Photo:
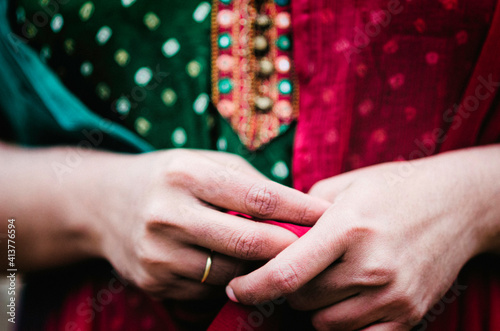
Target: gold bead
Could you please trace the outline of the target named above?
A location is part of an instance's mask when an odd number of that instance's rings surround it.
[[[261,52],[267,50],[268,46],[268,42],[266,38],[263,36],[256,36],[254,40],[254,47],[256,51],[260,51]]]
[[[274,66],[272,62],[266,59],[259,61],[259,74],[261,74],[263,76],[269,76],[273,73],[274,69]]]
[[[259,96],[255,98],[255,106],[258,111],[264,112],[268,111],[272,108],[273,104],[273,101],[268,97]]]
[[[262,30],[265,30],[270,27],[271,23],[271,19],[266,15],[258,15],[255,22],[256,27]]]

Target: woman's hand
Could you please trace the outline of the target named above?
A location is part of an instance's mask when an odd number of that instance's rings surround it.
[[[313,316],[313,325],[320,330],[407,330],[420,321],[428,310],[448,289],[464,264],[472,257],[482,252],[498,250],[500,246],[500,210],[498,197],[500,192],[500,146],[449,153],[440,156],[409,162],[388,163],[359,170],[322,181],[313,187],[310,194],[331,201],[332,205],[310,231],[261,268],[248,275],[233,279],[227,290],[229,297],[246,304],[253,304],[286,295],[293,308],[304,310],[316,310]]]
[[[199,299],[222,289],[216,286],[225,285],[234,277],[243,273],[245,267],[241,260],[269,260],[298,238],[288,231],[276,226],[261,223],[226,214],[224,210],[237,211],[260,218],[296,222],[314,223],[329,206],[327,202],[275,183],[265,178],[240,157],[226,153],[186,150],[171,150],[134,156],[117,155],[96,167],[94,179],[98,179],[94,187],[99,197],[91,202],[86,208],[93,211],[94,232],[98,233],[99,255],[109,260],[120,273],[139,287],[157,298],[186,299]],[[214,251],[213,265],[205,284],[200,283],[210,250]]]

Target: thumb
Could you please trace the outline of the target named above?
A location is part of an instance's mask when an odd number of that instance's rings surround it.
[[[373,325],[361,330],[362,331],[405,331],[410,330],[411,327],[409,327],[401,323],[397,322],[387,322],[389,323],[377,324]]]
[[[344,254],[346,245],[340,240],[336,243],[334,231],[328,228],[328,223],[320,221],[307,233],[288,247],[262,267],[247,275],[236,278],[231,281],[226,289],[226,293],[231,300],[245,304],[252,305],[278,298],[296,291],[333,263],[337,259]]]

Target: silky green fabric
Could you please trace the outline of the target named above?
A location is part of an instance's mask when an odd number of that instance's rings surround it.
[[[258,152],[248,151],[228,124],[217,112],[210,102],[210,2],[195,0],[160,2],[152,0],[133,1],[129,0],[86,1],[82,0],[47,1],[43,0],[20,0],[13,3],[8,14],[17,37],[11,33],[2,19],[0,80],[7,83],[7,88],[0,91],[2,98],[0,104],[19,142],[32,145],[45,144],[72,144],[95,140],[102,133],[104,138],[97,148],[134,151],[147,151],[166,148],[185,148],[216,149],[242,155],[269,178],[291,186],[291,154],[293,142],[293,127]],[[5,11],[6,0],[0,0]],[[27,47],[25,43],[35,49],[36,53]]]
[[[87,140],[97,132],[101,141],[98,147],[118,150],[139,151],[148,151],[153,150],[152,146],[118,124],[103,119],[91,112],[61,84],[59,80],[40,60],[39,56],[26,45],[26,40],[15,35],[8,26],[7,11],[7,0],[0,0],[0,108],[7,122],[3,126],[9,126],[13,136],[7,138],[20,144],[30,146],[64,144],[76,144]]]

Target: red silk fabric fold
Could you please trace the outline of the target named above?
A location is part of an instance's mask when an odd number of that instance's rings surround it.
[[[317,181],[354,169],[383,162],[408,160],[466,147],[500,142],[500,110],[498,106],[498,84],[500,80],[500,64],[497,45],[500,38],[500,13],[495,0],[432,0],[412,1],[292,0],[295,63],[300,85],[300,110],[294,152],[294,186],[305,192]],[[474,260],[465,267],[454,286],[432,309],[417,328],[421,330],[500,330],[500,277],[499,258],[484,257]],[[177,318],[191,319],[188,311],[168,310],[131,286],[113,296],[113,300],[89,322],[79,315],[78,307],[90,297],[95,297],[107,284],[90,284],[69,294],[61,309],[53,314],[46,330],[184,330]],[[295,313],[287,315],[284,303],[275,304],[273,312],[266,317],[265,308],[248,307],[228,302],[211,322],[210,330],[280,330]],[[294,230],[293,225],[287,225],[288,230]]]

